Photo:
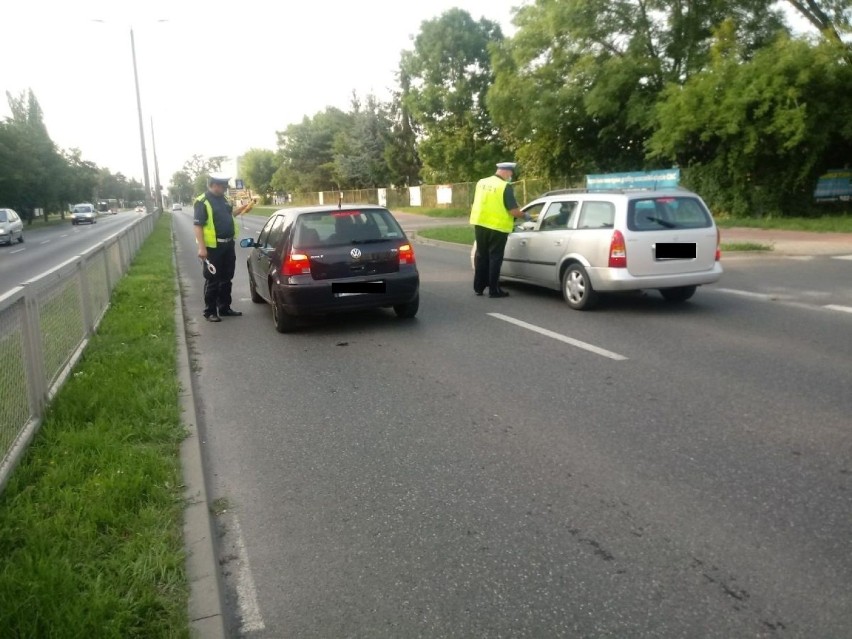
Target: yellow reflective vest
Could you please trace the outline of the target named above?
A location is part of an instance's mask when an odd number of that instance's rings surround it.
[[[214,223],[214,218],[212,205],[207,198],[205,193],[196,198],[195,202],[203,202],[207,211],[207,219],[203,229],[203,235],[205,246],[212,248],[216,248],[218,235]],[[236,220],[232,217],[232,221],[234,225],[233,232],[233,236],[236,241],[237,233],[237,229]]]
[[[496,175],[477,181],[470,217],[470,224],[481,226],[501,232],[510,233],[514,227],[514,219],[504,206],[503,196],[508,183]]]

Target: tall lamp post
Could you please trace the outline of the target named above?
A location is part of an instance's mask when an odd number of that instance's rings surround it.
[[[145,192],[145,202],[146,210],[151,208],[150,206],[151,192],[145,141],[143,120],[136,57],[134,32],[131,26],[130,32],[132,55],[135,84],[140,136]]]
[[[143,171],[143,179],[145,191],[145,203],[146,209],[151,209],[151,190],[144,131],[144,123],[142,113],[141,98],[138,75],[134,32],[131,25],[130,33],[132,57],[134,76],[139,126]],[[105,23],[105,21],[100,19],[94,19],[93,22]],[[156,22],[166,22],[166,19],[161,19]]]
[[[155,200],[158,207],[164,210],[164,202],[160,180],[154,130],[153,117],[151,117],[151,127],[152,145],[154,164],[155,190]]]

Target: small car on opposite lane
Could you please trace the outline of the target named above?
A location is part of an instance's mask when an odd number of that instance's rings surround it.
[[[412,245],[394,217],[386,208],[372,205],[350,205],[342,207],[322,206],[279,210],[270,217],[256,239],[242,239],[240,246],[252,249],[247,261],[251,298],[254,303],[270,303],[275,327],[280,332],[290,332],[296,327],[298,316],[331,314],[381,307],[392,307],[399,318],[413,318],[419,309],[419,276]]]
[[[82,223],[95,224],[97,221],[97,213],[94,206],[89,203],[80,203],[74,205],[71,210],[71,217],[72,225],[78,225]]]
[[[23,231],[23,223],[19,215],[13,209],[7,208],[0,208],[0,243],[11,245],[16,240],[20,243],[24,242]]]

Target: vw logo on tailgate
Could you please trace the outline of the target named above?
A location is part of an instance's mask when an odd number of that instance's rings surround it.
[[[357,248],[353,248],[350,252],[351,257],[354,259],[360,259],[362,255],[362,254],[361,250]]]

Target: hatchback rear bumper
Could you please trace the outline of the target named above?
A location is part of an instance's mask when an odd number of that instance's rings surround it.
[[[348,278],[344,280],[308,281],[304,283],[292,284],[283,282],[276,285],[276,296],[282,303],[284,312],[293,315],[317,315],[398,305],[410,302],[417,296],[419,289],[419,274],[414,271],[409,273],[391,273],[362,278]],[[336,295],[331,291],[334,283],[376,282],[382,280],[385,284],[385,293],[369,293],[350,295]]]
[[[715,262],[711,270],[688,273],[680,273],[668,275],[643,276],[639,277],[630,274],[627,268],[586,268],[593,287],[596,291],[622,291],[666,288],[710,284],[719,280],[724,272],[720,262]]]

